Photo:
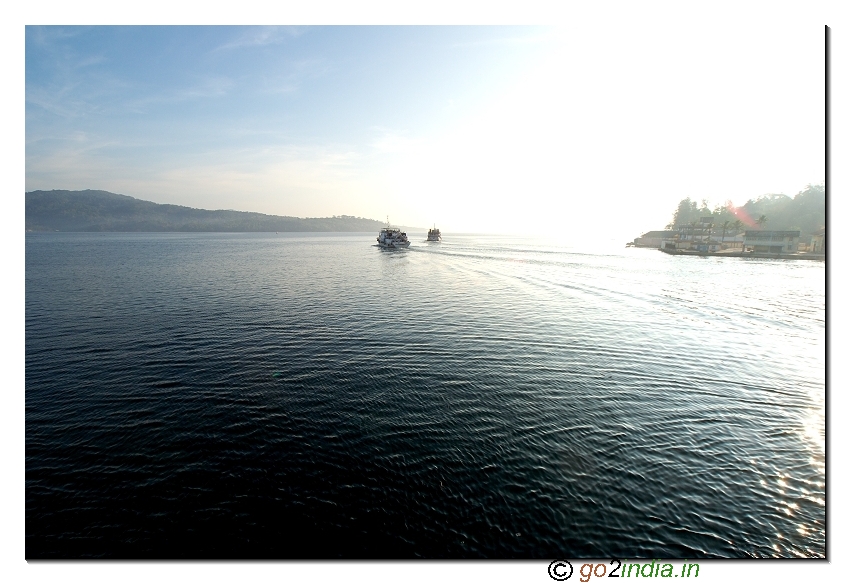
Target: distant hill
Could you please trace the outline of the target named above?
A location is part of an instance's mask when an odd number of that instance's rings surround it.
[[[350,216],[319,218],[302,218],[227,210],[206,210],[167,204],[160,204],[99,190],[70,191],[66,190],[29,191],[25,195],[25,222],[27,231],[96,232],[327,232],[376,232],[385,224],[380,221]]]

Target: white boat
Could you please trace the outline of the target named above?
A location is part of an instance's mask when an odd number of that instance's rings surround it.
[[[439,229],[434,226],[434,228],[428,231],[427,241],[432,242],[441,242],[441,234]]]
[[[386,227],[382,228],[377,238],[378,245],[385,248],[397,248],[408,247],[410,244],[406,233],[401,231],[400,229],[391,227],[388,222]]]

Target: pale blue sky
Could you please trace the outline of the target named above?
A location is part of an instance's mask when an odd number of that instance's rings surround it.
[[[758,30],[722,20],[699,28],[598,23],[541,27],[26,27],[26,189],[103,189],[158,202],[299,216],[358,215],[423,226],[436,222],[448,230],[520,233],[565,223],[592,230],[603,213],[610,228],[635,237],[642,230],[662,227],[682,196],[737,202],[768,192],[794,193],[824,178],[823,27],[781,25]]]

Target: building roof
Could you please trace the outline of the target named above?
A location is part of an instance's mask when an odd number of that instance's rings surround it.
[[[749,230],[745,232],[745,236],[748,237],[799,237],[800,235],[800,230],[790,231],[786,231],[754,230]]]
[[[674,238],[678,231],[666,230],[661,231],[650,231],[643,234],[640,238]]]

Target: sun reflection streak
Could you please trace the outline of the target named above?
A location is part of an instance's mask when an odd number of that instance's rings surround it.
[[[822,465],[822,459],[825,453],[825,442],[823,436],[823,419],[822,410],[812,410],[804,421],[802,433],[806,443],[814,449],[814,455],[812,459],[813,465],[818,466]]]

